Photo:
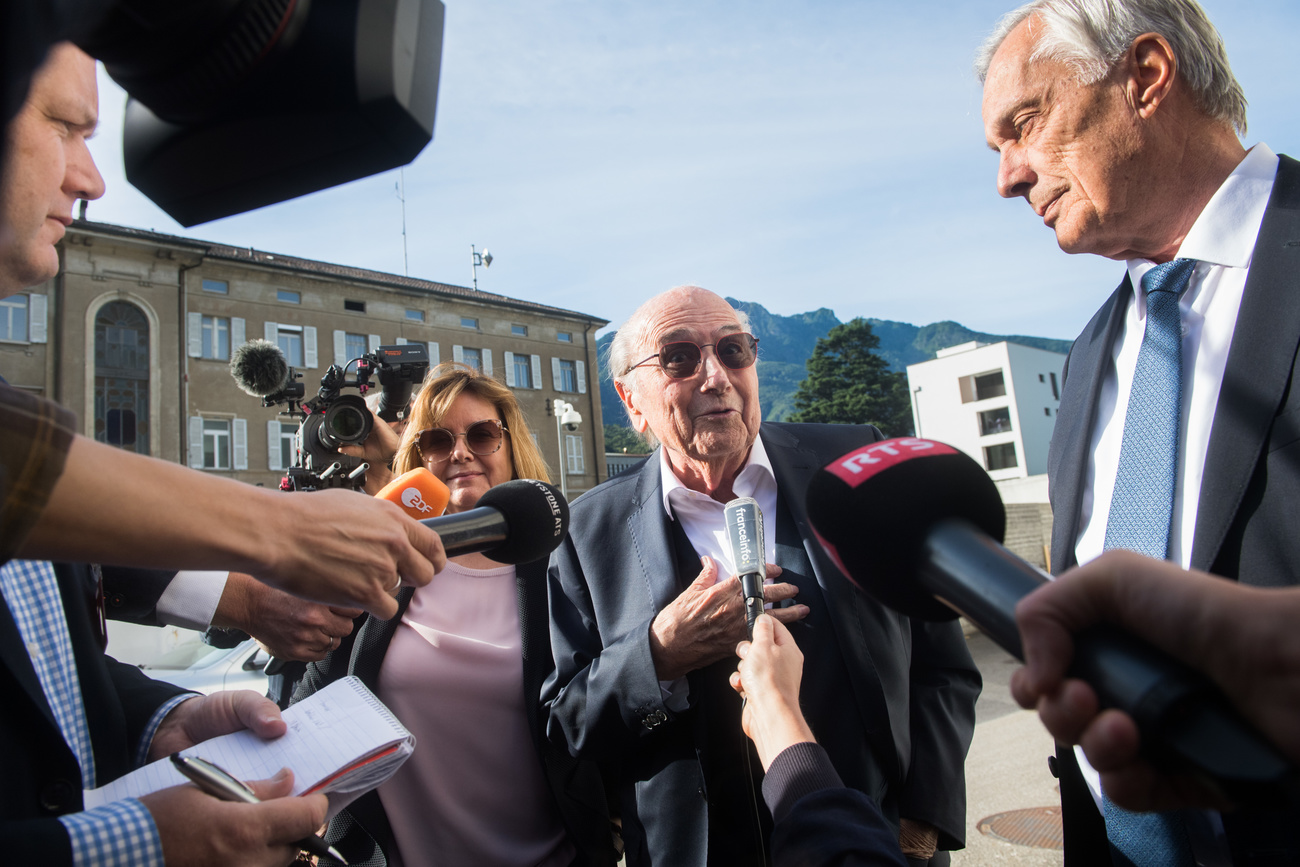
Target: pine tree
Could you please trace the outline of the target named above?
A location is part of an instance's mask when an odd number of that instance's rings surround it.
[[[790,421],[857,424],[874,424],[888,436],[911,435],[913,423],[905,373],[891,372],[886,361],[874,352],[881,342],[865,319],[857,318],[832,329],[824,338],[820,338],[807,364],[808,376],[800,385],[794,399],[795,413],[789,417]]]

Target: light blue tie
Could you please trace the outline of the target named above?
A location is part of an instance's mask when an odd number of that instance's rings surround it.
[[[1190,259],[1177,259],[1149,270],[1141,280],[1147,307],[1145,331],[1138,358],[1126,414],[1119,465],[1104,543],[1106,549],[1124,548],[1158,559],[1167,559],[1177,472],[1177,454],[1181,405],[1181,319],[1178,299],[1188,284],[1197,261]],[[1116,867],[1192,867],[1194,863],[1183,818],[1176,812],[1141,814],[1118,808],[1108,798],[1104,799],[1105,822]]]

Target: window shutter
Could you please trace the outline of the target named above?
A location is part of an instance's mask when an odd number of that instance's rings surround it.
[[[406,345],[408,342],[406,338],[402,337],[396,337],[395,340],[395,345]]]
[[[268,459],[268,469],[278,471],[287,469],[281,465],[282,452],[281,447],[281,423],[277,420],[267,421]]]
[[[237,348],[247,342],[246,331],[246,322],[244,318],[236,317],[231,317],[231,330],[230,332],[232,349]]]
[[[232,423],[232,454],[233,470],[248,470],[247,432],[247,419],[235,418]]]
[[[481,355],[484,374],[490,377],[493,373],[492,352],[489,348],[483,348]]]
[[[552,367],[553,389],[556,391],[561,391],[561,368],[560,364],[561,360],[557,357],[552,357]]]
[[[313,326],[304,326],[304,366],[308,369],[314,369],[318,367],[317,327]]]
[[[516,380],[514,368],[514,353],[509,351],[503,351],[503,363],[505,370],[505,381],[507,386],[512,387],[516,387]]]
[[[577,383],[577,387],[578,393],[585,394],[587,390],[585,370],[585,362],[578,359],[575,363],[575,372]]]
[[[532,384],[535,390],[539,390],[543,388],[541,359],[541,355],[531,355],[531,362]]]
[[[452,348],[453,354],[453,361],[459,363],[463,363],[463,346],[453,344]]]
[[[439,345],[436,341],[428,341],[428,351],[430,366],[430,368],[437,366],[440,362]]]
[[[187,317],[187,328],[188,356],[194,358],[202,357],[202,314],[198,312],[188,312]]]
[[[278,346],[278,324],[275,322],[264,322],[264,339]]]
[[[189,417],[188,428],[188,462],[190,467],[199,469],[203,468],[203,418],[199,416]]]
[[[48,342],[48,329],[47,325],[48,311],[48,295],[35,293],[29,296],[29,333],[28,338],[31,343],[44,344]]]
[[[382,343],[381,335],[375,334],[369,334],[368,339],[369,351],[373,353],[378,350]]]
[[[346,331],[335,329],[333,333],[334,364],[342,368],[348,362],[347,351]]]

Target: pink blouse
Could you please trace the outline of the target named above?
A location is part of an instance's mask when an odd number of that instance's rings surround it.
[[[526,720],[522,681],[522,661],[514,566],[475,571],[450,562],[428,585],[417,589],[389,647],[380,670],[378,695],[417,738],[416,750],[403,767],[378,790],[399,850],[389,863],[467,865],[478,867],[568,864],[576,853],[554,808]]]

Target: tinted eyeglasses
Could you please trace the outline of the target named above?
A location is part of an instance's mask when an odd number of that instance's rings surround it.
[[[496,419],[487,419],[471,424],[464,433],[455,433],[445,428],[434,428],[421,431],[416,440],[417,447],[424,461],[440,462],[448,459],[453,452],[457,437],[464,437],[467,449],[475,455],[484,456],[495,453],[501,446],[504,434],[508,431],[504,424]]]
[[[670,378],[677,379],[689,378],[697,372],[702,361],[704,348],[712,347],[721,363],[728,369],[738,370],[750,367],[755,363],[758,339],[749,333],[740,332],[724,336],[713,344],[700,345],[690,341],[669,342],[657,353],[634,365],[632,370],[657,360],[659,366]]]

